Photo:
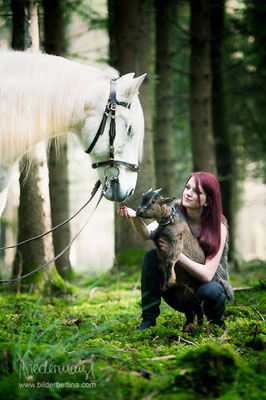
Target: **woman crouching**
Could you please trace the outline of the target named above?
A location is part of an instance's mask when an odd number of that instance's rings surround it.
[[[191,260],[181,252],[177,263],[200,282],[195,294],[195,303],[191,311],[190,318],[193,322],[195,311],[200,307],[206,316],[208,321],[226,330],[223,314],[226,306],[226,297],[233,300],[234,294],[229,278],[227,257],[229,237],[227,221],[222,214],[221,196],[219,183],[214,175],[204,172],[197,172],[190,175],[185,185],[180,202],[177,206],[186,219],[193,234],[197,239],[205,255],[205,264],[200,264]],[[140,331],[156,325],[156,319],[160,313],[161,296],[175,309],[175,305],[168,301],[167,294],[162,292],[160,288],[162,277],[156,250],[152,249],[145,254],[142,264],[141,290],[142,294],[142,316],[143,320],[139,327]],[[159,224],[155,221],[147,226],[141,218],[137,217],[135,210],[123,206],[117,212],[122,219],[129,219],[136,233],[144,240],[151,240],[151,234]],[[170,250],[168,242],[160,237],[159,244],[161,250],[168,254]]]

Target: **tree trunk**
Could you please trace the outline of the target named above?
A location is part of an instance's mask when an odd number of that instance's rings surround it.
[[[129,207],[136,208],[140,201],[142,193],[148,190],[151,186],[155,187],[155,175],[152,124],[152,74],[151,67],[152,63],[151,58],[151,38],[152,28],[151,24],[152,6],[151,0],[137,0],[133,2],[128,2],[121,0],[109,0],[109,23],[110,45],[110,59],[111,65],[115,67],[123,74],[130,72],[135,72],[137,77],[147,71],[148,74],[140,90],[140,99],[144,113],[145,121],[145,134],[143,160],[140,164],[141,170],[139,174],[136,190],[134,196],[125,202]],[[150,248],[150,243],[144,242],[139,238],[133,230],[131,224],[127,221],[122,221],[116,217],[116,235],[115,239],[116,247],[116,251],[126,250],[131,248],[138,247],[145,249]]]
[[[223,57],[224,18],[224,14],[225,0],[218,0],[211,6],[211,30],[212,34],[211,47],[212,84],[212,111],[213,129],[216,145],[216,153],[218,176],[221,188],[223,208],[223,212],[228,221],[230,226],[234,226],[233,219],[234,214],[232,211],[232,179],[233,175],[232,168],[233,159],[232,150],[232,143],[226,125],[225,114],[226,116],[224,97]],[[232,241],[234,235],[231,235],[231,248],[234,248]]]
[[[18,213],[18,222],[19,226],[18,241],[19,242],[44,232],[50,228],[50,215],[49,202],[47,202],[48,195],[48,175],[45,157],[45,150],[43,146],[39,144],[38,151],[38,157],[31,162],[30,171],[27,172],[27,168],[22,166],[20,178],[20,201]],[[21,276],[30,272],[53,257],[53,253],[52,240],[50,235],[29,243],[18,248],[16,254],[13,273],[13,277]],[[44,272],[43,269],[35,273],[28,278],[23,279],[21,283],[24,288],[28,288],[29,284],[34,284],[34,290],[43,290],[45,283],[45,276],[51,272],[52,266],[47,266]],[[46,182],[43,181],[46,174]],[[24,158],[23,162],[28,162]],[[42,159],[40,155],[42,152]]]
[[[163,196],[173,196],[176,192],[174,171],[175,157],[174,119],[173,100],[173,67],[172,63],[173,53],[173,35],[172,22],[175,18],[174,13],[174,0],[156,0],[156,91],[155,135],[156,182],[158,187],[163,187]]]
[[[46,163],[46,153],[43,145],[41,143],[36,149],[32,150],[35,157],[31,163],[28,172],[25,166],[28,162],[25,156],[20,163],[21,170],[20,183],[20,203],[18,213],[19,226],[18,241],[33,237],[51,228],[50,207],[48,192],[48,173]],[[27,274],[53,257],[53,251],[52,240],[50,236],[45,237],[18,248],[16,254],[13,271],[13,277]],[[53,285],[57,287],[64,287],[59,277],[53,264],[51,264],[44,270],[39,271],[17,283],[19,289],[21,284],[23,288],[27,289],[29,285],[34,284],[34,290],[46,290],[46,294],[51,289]],[[26,36],[27,42],[33,51],[38,51],[39,47],[38,16],[37,4],[34,0],[27,3],[27,11],[28,33]],[[15,9],[15,0],[12,5]]]
[[[216,174],[217,172],[216,166],[215,147],[213,133],[211,105],[211,70],[210,47],[211,34],[210,25],[210,0],[190,0],[191,13],[190,32],[191,49],[190,68],[190,111],[191,139],[193,159],[193,170],[196,171],[202,170]]]
[[[67,142],[60,147],[59,156],[56,147],[56,141],[54,138],[49,146],[48,157],[49,183],[52,223],[54,227],[69,217],[69,202],[68,177]],[[65,30],[65,23],[61,0],[55,0],[52,2],[48,0],[43,0],[44,16],[44,35],[45,33],[44,48],[46,53],[60,56],[64,55],[66,51]],[[70,225],[66,224],[61,228],[53,232],[53,242],[55,254],[57,254],[68,245],[71,239],[70,230]],[[60,275],[64,278],[71,279],[73,272],[70,263],[68,249],[61,257],[56,260],[56,267]]]
[[[27,8],[28,24],[28,29],[26,30],[28,42],[26,47],[31,49],[32,52],[38,52],[40,49],[39,33],[38,16],[38,4],[36,0],[27,0],[26,4]]]
[[[24,50],[26,46],[26,42],[25,21],[25,0],[11,0],[12,18],[12,48],[15,50]]]

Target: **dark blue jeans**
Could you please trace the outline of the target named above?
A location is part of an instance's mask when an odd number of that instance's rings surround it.
[[[141,286],[142,298],[142,316],[144,320],[155,322],[160,313],[160,309],[161,297],[164,297],[164,293],[161,292],[160,285],[163,279],[163,276],[159,266],[156,249],[151,249],[144,256],[142,264]],[[212,321],[212,322],[221,326],[223,325],[222,315],[225,309],[226,303],[226,296],[224,287],[220,282],[213,280],[213,281],[200,285],[196,291],[195,302],[194,309],[191,310],[192,315],[200,306],[208,320]],[[165,300],[167,303],[167,296],[165,296]]]

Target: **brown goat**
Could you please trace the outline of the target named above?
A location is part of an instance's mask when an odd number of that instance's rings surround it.
[[[202,320],[203,316],[201,308],[196,301],[195,291],[200,284],[198,280],[192,276],[183,268],[177,262],[181,252],[194,261],[202,264],[206,263],[204,253],[197,240],[192,233],[188,224],[183,215],[171,204],[176,198],[164,198],[159,194],[162,189],[154,191],[150,190],[143,194],[141,203],[137,209],[137,216],[144,218],[155,219],[159,225],[157,229],[153,231],[151,237],[157,248],[159,264],[164,276],[164,281],[161,287],[162,293],[165,300],[171,307],[186,314],[187,320],[185,326],[194,321],[194,314],[196,311],[199,324],[202,324]],[[160,237],[165,238],[168,242],[170,246],[170,252],[168,256],[159,248],[158,241]]]

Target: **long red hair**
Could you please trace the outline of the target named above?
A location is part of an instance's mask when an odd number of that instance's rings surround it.
[[[219,249],[221,240],[221,223],[222,219],[226,220],[222,213],[222,207],[220,185],[216,178],[213,174],[204,172],[195,172],[191,173],[186,183],[190,180],[191,177],[194,177],[199,201],[199,207],[201,207],[200,201],[199,186],[200,184],[207,197],[206,201],[207,205],[203,210],[201,218],[201,231],[199,237],[197,238],[207,258],[211,259],[216,255]],[[182,201],[183,197],[182,195],[181,203],[179,207],[184,216],[188,217],[186,208],[184,207]]]

